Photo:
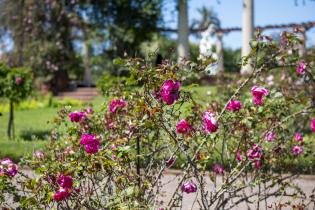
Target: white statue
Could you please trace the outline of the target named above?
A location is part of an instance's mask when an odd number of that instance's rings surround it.
[[[218,58],[217,52],[216,54],[213,50],[213,49],[216,44],[216,38],[215,33],[216,27],[214,24],[210,24],[207,30],[201,33],[201,38],[202,36],[199,46],[200,55],[199,59],[204,60],[207,58],[211,57],[217,60]],[[205,70],[208,74],[212,75],[216,75],[218,73],[217,62],[208,65]]]

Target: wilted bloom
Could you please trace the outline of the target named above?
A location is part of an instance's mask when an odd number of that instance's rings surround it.
[[[313,118],[312,120],[311,118],[310,125],[312,132],[315,132],[315,118]]]
[[[93,114],[94,111],[92,107],[88,107],[86,110],[86,113],[89,114]]]
[[[175,162],[176,161],[176,157],[173,156],[169,158],[165,161],[167,167],[168,167],[172,166]]]
[[[60,175],[57,181],[58,185],[62,187],[63,188],[67,189],[71,189],[73,185],[73,178],[70,176],[64,175]]]
[[[275,132],[271,131],[268,132],[264,134],[266,135],[264,136],[265,140],[270,142],[275,140],[276,135]]]
[[[81,122],[84,118],[85,120],[86,115],[85,112],[77,111],[73,112],[72,111],[69,115],[69,117],[72,123],[73,122]]]
[[[176,132],[179,134],[185,134],[189,133],[192,129],[191,125],[184,119],[181,120],[181,122],[180,120],[176,126]]]
[[[33,157],[40,159],[44,158],[44,153],[42,151],[38,150],[33,153]]]
[[[236,158],[239,162],[243,160],[243,156],[242,158],[241,154],[239,150],[236,152]]]
[[[263,149],[259,146],[255,144],[247,151],[247,157],[251,160],[261,159],[263,156]]]
[[[213,113],[209,111],[205,111],[203,115],[203,124],[205,129],[208,133],[215,132],[218,128],[217,119],[216,121],[215,117],[214,113]]]
[[[297,142],[303,141],[303,137],[302,134],[298,133],[295,133],[294,137],[295,141],[299,141]]]
[[[18,166],[14,163],[13,162],[12,160],[8,158],[4,158],[1,162],[0,170],[1,170],[0,174],[2,175],[5,174],[9,176],[13,177],[17,174],[18,170]]]
[[[163,101],[166,102],[167,105],[172,105],[175,101],[179,99],[179,93],[180,83],[178,82],[173,82],[173,80],[168,80],[163,83],[163,84],[160,88],[160,94],[162,98]]]
[[[53,199],[58,202],[69,198],[70,197],[70,193],[69,189],[61,188],[54,194],[54,195]]]
[[[260,160],[255,160],[254,163],[255,168],[257,169],[261,168],[261,164],[262,165]]]
[[[80,144],[84,146],[86,152],[90,154],[93,154],[98,152],[100,143],[95,137],[93,134],[87,134],[83,133],[81,137]]]
[[[213,172],[215,172],[217,174],[224,174],[224,170],[222,166],[219,164],[214,164],[212,168]]]
[[[242,104],[241,101],[235,100],[231,100],[228,105],[227,108],[228,110],[233,111],[233,112],[238,111],[242,108]]]
[[[114,99],[110,102],[109,107],[109,109],[111,113],[115,113],[116,112],[118,108],[124,108],[126,105],[126,101],[123,99]]]
[[[306,63],[304,61],[300,61],[298,66],[296,68],[296,72],[299,74],[305,73],[304,72],[306,68]]]
[[[255,86],[253,86],[251,90],[253,98],[253,103],[256,105],[263,105],[263,96],[267,96],[269,95],[269,91],[266,89],[261,87]]]
[[[303,151],[303,147],[301,146],[295,146],[292,148],[292,152],[294,155],[298,155],[302,153]]]
[[[18,85],[22,83],[23,81],[24,80],[20,77],[16,77],[15,79],[15,83]]]
[[[189,193],[193,193],[197,191],[197,187],[196,184],[195,184],[192,182],[188,182],[184,183],[181,187],[181,190],[186,193],[189,194]]]

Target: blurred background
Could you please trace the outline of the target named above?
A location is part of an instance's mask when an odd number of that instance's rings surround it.
[[[78,110],[82,105],[101,106],[105,99],[100,90],[104,91],[115,81],[128,76],[129,71],[113,63],[114,58],[129,56],[147,58],[158,64],[167,59],[178,63],[186,59],[196,61],[210,57],[217,61],[203,74],[197,75],[190,81],[203,86],[193,89],[202,97],[217,97],[216,78],[224,74],[224,82],[232,81],[227,79],[252,72],[250,66],[241,67],[241,58],[250,52],[250,42],[254,37],[255,31],[261,31],[275,41],[280,41],[280,34],[284,31],[298,30],[301,41],[298,47],[300,56],[310,63],[314,62],[315,48],[315,0],[145,0],[0,0],[0,62],[11,68],[21,67],[30,69],[33,78],[31,96],[10,104],[11,98],[0,97],[0,149],[0,157],[10,156],[17,159],[26,153],[44,145],[43,140],[47,140],[52,126],[49,122],[62,106],[69,105]],[[13,124],[13,134],[19,142],[8,141],[7,134],[11,133]],[[312,159],[305,166],[312,166]],[[7,130],[8,121],[12,128]],[[0,76],[0,88],[5,89],[1,85],[1,73]],[[13,110],[15,110],[15,116],[13,121]]]

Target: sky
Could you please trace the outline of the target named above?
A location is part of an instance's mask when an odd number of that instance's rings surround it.
[[[254,21],[255,25],[264,26],[264,25],[275,24],[298,23],[310,21],[315,21],[315,1],[309,0],[254,0],[254,6],[255,14]],[[242,0],[188,0],[189,14],[188,12],[190,23],[194,19],[198,19],[199,15],[197,9],[205,6],[208,8],[212,8],[217,15],[221,22],[221,28],[230,27],[241,27],[242,19]],[[177,26],[177,15],[175,1],[169,0],[164,6],[163,13],[165,24],[166,26],[176,28]],[[241,47],[241,32],[233,32],[223,37],[224,46],[235,49]],[[307,32],[307,46],[315,46],[315,27]],[[269,30],[264,33],[267,34],[281,33],[281,30]],[[191,35],[190,41],[198,43],[198,39],[192,36]],[[175,35],[171,36],[175,38]]]

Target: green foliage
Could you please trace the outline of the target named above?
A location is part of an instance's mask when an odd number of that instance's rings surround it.
[[[1,70],[0,84],[1,86],[1,95],[5,98],[16,103],[26,98],[31,94],[32,88],[32,75],[30,69],[26,68],[16,68],[8,69],[2,65]]]

